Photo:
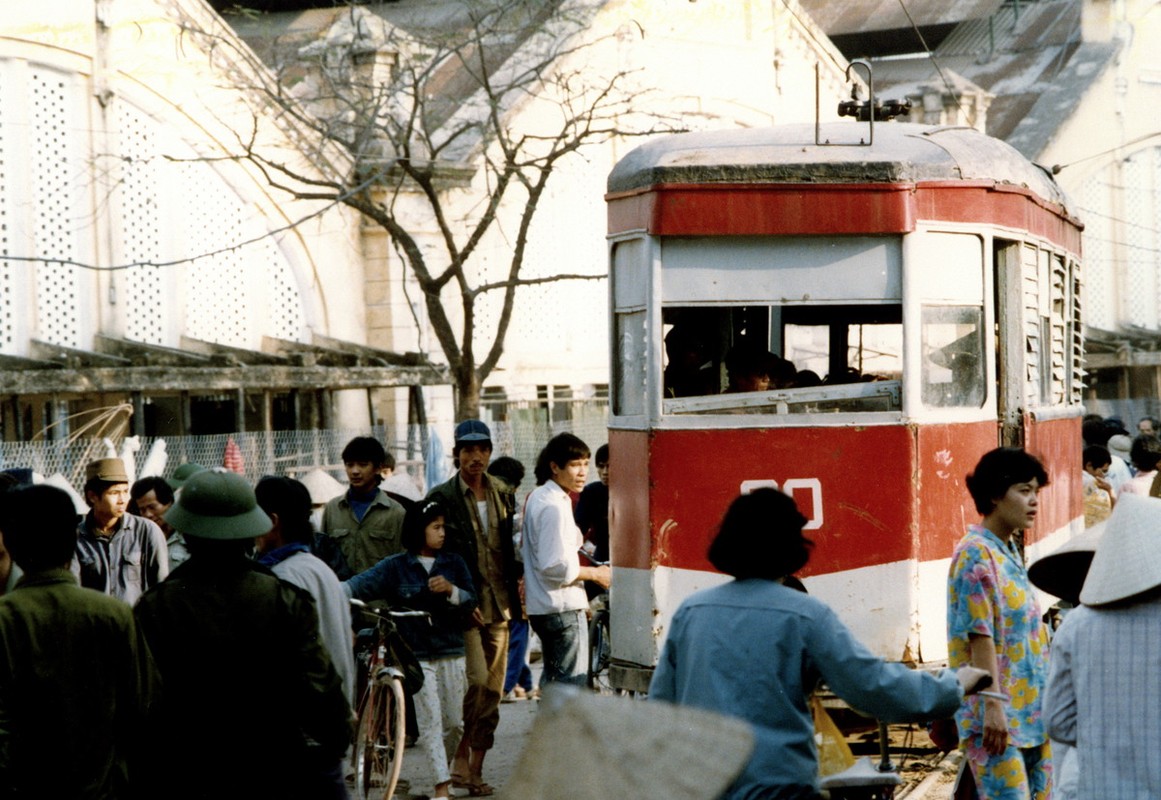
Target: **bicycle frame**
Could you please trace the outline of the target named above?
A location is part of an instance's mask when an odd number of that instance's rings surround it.
[[[352,756],[355,781],[355,795],[358,800],[389,799],[393,796],[400,774],[404,749],[406,721],[406,698],[403,687],[404,674],[398,665],[390,662],[388,640],[395,630],[393,617],[429,617],[426,611],[389,611],[383,613],[367,607],[362,601],[351,599],[352,607],[375,618],[374,641],[368,645],[362,636],[356,641],[356,662],[359,672],[359,697],[355,743]]]

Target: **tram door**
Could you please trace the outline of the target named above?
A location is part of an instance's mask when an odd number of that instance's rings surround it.
[[[1050,412],[1070,408],[1073,416],[1079,413],[1081,330],[1079,299],[1079,267],[1060,252],[1031,242],[995,239],[993,247],[996,323],[998,419],[1001,445],[1029,447],[1035,437],[1033,429],[1036,425],[1059,416]]]
[[[1021,368],[1024,362],[1023,339],[1020,333],[1023,302],[1021,296],[1021,280],[1020,243],[997,239],[993,242],[994,284],[994,305],[996,316],[995,335],[997,380],[997,407],[1000,445],[1020,447],[1025,445],[1023,403],[1024,379]]]

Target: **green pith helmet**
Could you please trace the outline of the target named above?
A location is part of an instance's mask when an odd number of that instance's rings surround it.
[[[163,517],[179,533],[206,539],[225,540],[253,538],[268,533],[273,526],[271,519],[257,504],[255,493],[246,480],[238,474],[221,469],[197,472],[187,480],[176,502]]]
[[[176,468],[172,476],[167,481],[172,489],[176,490],[182,488],[192,475],[205,471],[205,467],[196,463],[188,462],[180,465]]]

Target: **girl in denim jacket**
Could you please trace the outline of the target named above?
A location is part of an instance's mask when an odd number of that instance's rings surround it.
[[[423,666],[424,685],[414,698],[419,734],[415,747],[428,756],[434,775],[433,800],[449,797],[451,782],[449,763],[462,735],[462,702],[467,687],[463,630],[477,599],[467,566],[459,555],[444,551],[444,509],[437,502],[423,502],[408,510],[401,535],[405,552],[385,558],[370,569],[344,582],[349,596],[366,601],[385,601],[390,607],[428,611],[430,618],[402,618],[397,621],[399,631]]]

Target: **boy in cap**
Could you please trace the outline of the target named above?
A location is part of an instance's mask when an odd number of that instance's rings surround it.
[[[1156,700],[1161,681],[1161,514],[1161,499],[1129,494],[1121,496],[1105,527],[1080,594],[1083,605],[1067,614],[1053,640],[1049,678],[1043,707],[1050,737],[1075,747],[1079,758],[1078,798],[1151,798],[1161,796],[1161,705]]]
[[[248,557],[255,539],[271,530],[272,519],[258,506],[254,492],[241,476],[224,470],[206,470],[191,477],[165,519],[185,537],[191,556],[166,581],[147,592],[134,609],[138,624],[152,651],[166,690],[150,765],[160,778],[181,774],[164,796],[180,800],[231,797],[296,797],[324,800],[345,798],[340,762],[350,740],[350,707],[340,679],[320,640],[318,620],[311,594],[281,579]]]
[[[7,797],[116,798],[138,796],[134,756],[146,729],[146,719],[155,686],[155,676],[147,648],[140,640],[131,609],[124,603],[78,585],[68,566],[73,558],[77,534],[73,501],[67,493],[50,485],[20,488],[0,498],[0,527],[12,556],[26,573],[14,590],[0,599],[0,795]]]
[[[459,472],[430,492],[426,500],[439,502],[446,511],[446,550],[461,556],[469,568],[479,602],[465,636],[468,689],[464,699],[463,717],[464,733],[452,762],[452,787],[467,789],[471,797],[490,796],[495,790],[482,779],[483,762],[494,741],[507,664],[508,620],[521,615],[517,583],[522,571],[515,557],[513,537],[514,492],[505,483],[486,474],[493,450],[489,427],[479,419],[461,421],[455,428],[453,454]]]
[[[90,462],[86,467],[85,499],[91,510],[79,524],[75,559],[72,568],[81,585],[118,598],[132,605],[150,588],[160,583],[169,573],[168,553],[165,535],[157,525],[147,519],[126,513],[130,495],[129,479],[123,461],[118,458],[104,458]]]

